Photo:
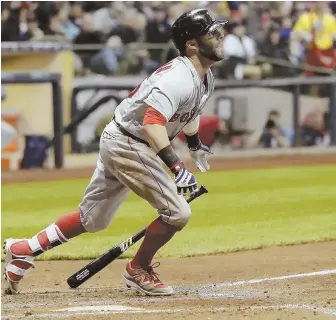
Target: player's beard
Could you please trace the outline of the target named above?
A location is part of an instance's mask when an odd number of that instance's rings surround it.
[[[216,54],[215,48],[211,45],[207,45],[197,40],[199,47],[199,51],[202,56],[212,61],[216,61],[215,62],[219,61],[223,59],[223,56],[217,53]]]

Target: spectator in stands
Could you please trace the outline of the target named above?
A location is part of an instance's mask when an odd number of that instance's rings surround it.
[[[256,55],[256,44],[254,40],[250,37],[246,35],[246,28],[241,22],[232,24],[232,33],[228,34],[225,38],[223,44],[224,53],[227,59],[224,63],[224,72],[230,77],[237,79],[249,78],[260,79],[264,76],[262,75],[269,73],[269,69],[263,69],[263,66],[258,66],[255,59]]]
[[[128,44],[133,42],[137,42],[139,38],[141,30],[143,30],[146,22],[144,15],[139,13],[134,10],[127,10],[122,14],[120,24],[113,28],[111,32],[109,33],[108,37],[115,36],[119,36],[124,44]]]
[[[92,16],[86,13],[81,19],[81,29],[80,34],[73,40],[74,44],[94,44],[98,45],[100,44],[104,44],[106,40],[104,35],[100,32],[94,30],[92,20]],[[84,68],[89,68],[92,56],[98,53],[102,49],[91,50],[75,50],[75,52],[81,59]]]
[[[244,26],[247,27],[248,21],[248,16],[249,12],[248,7],[248,3],[244,2],[240,2],[239,5],[238,10],[240,17],[241,20]]]
[[[301,141],[303,146],[325,146],[329,144],[329,138],[328,134],[326,130],[328,126],[328,112],[323,111],[321,108],[315,108],[315,109],[307,113],[304,118],[300,127]]]
[[[108,38],[108,45],[93,58],[91,62],[92,66],[96,71],[98,69],[103,70],[99,73],[109,74],[113,74],[118,71],[121,60],[126,60],[125,51],[122,46],[135,42],[137,42],[141,34],[141,30],[144,30],[145,22],[145,16],[136,10],[131,9],[125,11],[120,19],[120,24],[109,33]],[[123,72],[136,73],[141,72],[144,61],[147,57],[147,52],[143,50],[132,51],[128,64],[128,65]]]
[[[5,14],[6,22],[2,26],[2,30],[3,36],[2,41],[27,41],[31,39],[35,40],[39,40],[44,36],[43,31],[39,27],[38,21],[36,15],[39,4],[35,2],[26,2],[22,3],[18,2],[10,2],[9,6],[5,7]]]
[[[81,27],[82,23],[82,19],[84,15],[84,10],[83,5],[81,2],[77,1],[74,1],[70,3],[70,7],[69,20],[73,23],[79,27]]]
[[[15,1],[10,3],[2,2],[1,5],[1,14],[2,12],[1,21],[1,41],[18,41],[20,32],[21,11],[20,3]]]
[[[262,130],[256,130],[251,136],[248,143],[250,147],[254,147],[260,145],[265,148],[282,147],[288,147],[290,144],[280,123],[280,115],[279,111],[275,110],[271,110],[268,115],[266,122]]]
[[[287,46],[288,47],[289,45],[290,35],[292,31],[292,21],[290,17],[284,17],[282,21],[281,27],[280,30],[280,43]]]
[[[22,11],[26,11],[28,16],[32,17],[32,16],[36,17],[36,14],[40,6],[38,1],[26,1],[28,2],[23,2],[21,9],[22,8],[21,12]]]
[[[8,20],[10,16],[10,9],[6,6],[2,5],[1,8],[1,40],[4,41],[10,41],[10,33]]]
[[[289,50],[286,43],[281,43],[281,30],[277,25],[273,25],[269,30],[265,41],[261,47],[261,55],[265,56],[269,58],[277,59],[282,60],[289,62]],[[294,70],[275,64],[272,67],[272,77],[289,77],[294,74]]]
[[[170,27],[173,21],[184,12],[190,9],[206,6],[218,19],[229,19],[235,26],[224,42],[228,58],[222,69],[224,76],[238,79],[245,78],[254,78],[258,79],[266,77],[270,71],[268,65],[258,64],[256,55],[260,48],[261,54],[274,58],[289,60],[293,63],[304,62],[332,69],[336,64],[333,51],[335,44],[335,19],[327,10],[326,2],[317,2],[313,4],[313,10],[309,13],[305,12],[312,2],[282,1],[268,2],[226,1],[209,1],[203,2],[181,1],[174,2],[170,1],[163,2],[155,1],[146,2],[140,1],[114,2],[50,1],[16,1],[6,2],[2,1],[2,41],[13,41],[37,39],[44,35],[58,35],[76,43],[101,43],[100,39],[96,40],[92,29],[89,33],[82,28],[84,16],[88,14],[92,16],[93,30],[105,35],[106,39],[112,37],[109,43],[119,58],[120,48],[119,43],[128,44],[134,42],[167,43],[170,39]],[[125,60],[130,60],[132,64],[139,64],[135,60],[147,61],[143,71],[150,72],[158,66],[161,61],[162,50],[132,51]],[[275,67],[273,76],[291,76],[289,70]],[[167,60],[173,59],[176,55],[175,49],[170,49]],[[330,1],[329,6],[331,11],[336,11],[336,5]],[[290,54],[288,59],[288,44],[290,38]],[[274,24],[278,26],[279,32],[274,30]],[[297,20],[292,33],[292,24]],[[90,55],[98,55],[93,50]]]
[[[175,3],[173,3],[167,10],[168,17],[167,22],[170,24],[168,25],[172,25],[176,19],[186,11],[183,3],[177,2]]]
[[[94,30],[93,24],[92,21],[92,16],[87,14],[81,18],[81,28],[80,33],[75,37],[73,42],[76,44],[100,44],[105,42],[105,37],[101,32]]]
[[[19,41],[37,40],[41,40],[43,38],[44,34],[38,26],[38,22],[34,14],[32,14],[26,18],[26,25],[27,31],[19,35]]]
[[[231,1],[233,2],[221,1],[211,1],[207,3],[207,8],[211,14],[212,14],[219,20],[227,20],[230,14],[230,4],[232,4],[232,10],[238,10],[240,6],[237,2]]]
[[[36,2],[38,6],[31,8],[31,10],[33,9],[35,15],[38,22],[38,27],[42,30],[44,34],[47,34],[49,29],[50,21],[50,20],[52,13],[55,9],[55,3],[51,2]]]
[[[273,1],[268,4],[269,6],[269,11],[270,19],[271,19],[273,23],[278,23],[276,24],[281,25],[283,16],[283,14],[280,9],[281,3],[277,1]]]
[[[68,40],[73,41],[80,33],[80,28],[76,25],[69,19],[68,14],[66,7],[62,7],[55,12],[50,21],[50,29],[53,34],[58,35],[62,35],[68,39]]]
[[[256,42],[258,45],[262,45],[264,43],[265,39],[270,27],[272,24],[269,13],[264,10],[261,9],[263,8],[259,8],[261,12],[259,16],[259,22],[258,31],[255,33],[254,38]],[[258,2],[259,4],[259,6],[261,2]]]
[[[106,46],[102,49],[94,56],[92,58],[90,62],[90,67],[92,71],[99,74],[112,75],[119,72],[120,66],[120,61],[124,53],[123,44],[119,36],[113,36],[108,39]]]
[[[153,12],[153,19],[147,23],[145,30],[145,42],[150,43],[166,43],[170,41],[171,37],[171,33],[170,31],[171,27],[168,22],[168,18],[166,13],[162,7],[158,6],[152,8]],[[147,66],[148,73],[152,72],[159,67],[162,62],[161,60],[163,50],[152,49],[148,50],[150,58],[149,58]]]
[[[111,4],[111,2],[103,1],[82,1],[83,11],[93,13],[103,8],[109,7]],[[76,0],[75,2],[77,2]]]
[[[93,19],[93,25],[95,30],[105,34],[107,35],[120,24],[120,18],[122,15],[125,10],[126,12],[126,8],[123,2],[112,2],[108,7],[104,7],[92,13]]]
[[[305,62],[310,65],[333,69],[336,65],[335,53],[336,43],[336,19],[327,9],[326,2],[313,2],[312,9],[310,12],[305,12],[300,15],[294,27],[292,37],[292,42],[300,41],[306,51],[305,58]],[[312,75],[312,72],[305,72],[306,75]],[[299,52],[293,52],[294,55],[299,55]]]

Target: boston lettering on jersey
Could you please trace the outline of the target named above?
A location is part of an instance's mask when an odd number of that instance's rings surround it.
[[[190,112],[186,112],[181,114],[182,113],[175,113],[171,119],[170,118],[169,122],[174,122],[178,120],[179,119],[181,123],[186,122],[188,123],[189,122],[192,120],[198,108],[196,107],[194,107]]]

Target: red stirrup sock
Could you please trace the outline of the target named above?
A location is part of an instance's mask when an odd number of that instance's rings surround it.
[[[140,266],[147,266],[151,264],[153,258],[157,251],[167,243],[174,235],[179,229],[162,221],[159,217],[151,223],[148,227],[146,232],[145,237],[138,251],[135,256],[131,262],[131,268],[134,269]]]
[[[49,250],[68,241],[69,239],[79,235],[87,231],[84,228],[81,223],[80,216],[80,212],[74,212],[62,216],[56,220],[56,222],[40,232],[30,239],[28,240],[17,242],[12,245],[11,250],[13,254],[22,255],[30,255],[37,256],[41,254],[45,251]]]

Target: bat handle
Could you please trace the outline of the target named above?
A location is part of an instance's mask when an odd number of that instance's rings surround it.
[[[200,196],[206,193],[208,193],[208,192],[207,188],[203,185],[201,185],[199,189],[193,193],[192,193],[188,199],[185,200],[189,203]]]

